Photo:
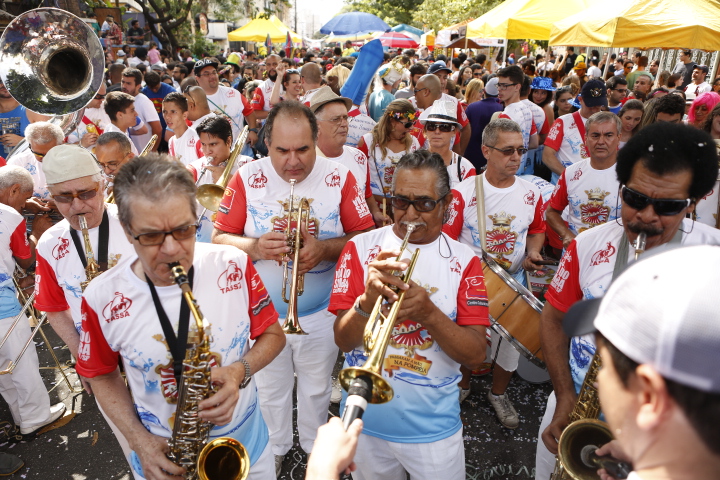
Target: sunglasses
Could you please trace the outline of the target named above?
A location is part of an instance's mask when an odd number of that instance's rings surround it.
[[[407,210],[412,205],[417,212],[429,212],[435,209],[438,203],[442,201],[442,199],[436,200],[424,198],[413,200],[404,197],[392,196],[391,199],[391,204],[394,209]]]
[[[511,156],[516,150],[519,156],[525,155],[528,151],[528,149],[523,147],[516,148],[512,147],[509,147],[502,149],[497,148],[493,146],[485,145],[487,147],[502,153],[505,156]]]
[[[72,203],[75,198],[77,198],[82,201],[90,200],[96,196],[100,187],[99,183],[94,189],[86,190],[77,193],[69,194],[71,193],[65,194],[52,195],[53,200],[57,203],[63,203],[67,204]]]
[[[39,159],[43,159],[46,154],[36,152],[31,148],[29,146],[29,150]]]
[[[413,126],[414,122],[410,121],[405,122],[401,119],[398,119],[392,118],[399,123],[400,123],[407,129],[411,128]]]
[[[660,216],[673,216],[679,214],[692,203],[692,199],[658,199],[649,197],[626,186],[622,186],[621,193],[623,203],[636,210],[640,211],[645,209],[648,205],[652,205],[656,214]]]
[[[154,246],[163,244],[167,236],[170,235],[177,241],[187,240],[195,235],[198,227],[196,223],[195,224],[187,225],[176,228],[170,231],[152,232],[136,235],[132,235],[135,240],[137,240],[140,245],[145,246]]]
[[[441,133],[442,132],[446,133],[454,131],[455,127],[454,125],[448,124],[437,124],[428,122],[427,124],[426,122],[425,129],[430,132],[431,132],[435,131],[439,129]]]

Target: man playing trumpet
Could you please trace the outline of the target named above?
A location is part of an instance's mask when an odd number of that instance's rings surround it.
[[[399,291],[405,291],[405,296],[395,322],[380,373],[394,391],[394,398],[385,404],[368,406],[363,417],[364,429],[359,441],[355,461],[358,467],[352,476],[357,480],[404,480],[406,470],[412,479],[435,479],[461,480],[465,478],[464,450],[457,389],[461,364],[473,370],[484,361],[486,327],[489,326],[488,305],[481,264],[469,247],[451,239],[442,232],[443,220],[452,198],[448,173],[441,156],[422,150],[402,156],[394,173],[391,202],[395,213],[395,224],[352,238],[340,256],[328,310],[337,315],[334,328],[336,342],[346,354],[345,366],[362,366],[367,358],[363,348],[363,332],[377,299],[382,295],[390,302],[397,300]],[[414,249],[420,250],[411,281],[407,285],[394,274],[408,268],[405,260],[397,261],[398,249],[410,226],[414,226],[404,258],[409,258]]]

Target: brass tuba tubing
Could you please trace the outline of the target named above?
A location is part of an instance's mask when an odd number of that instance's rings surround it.
[[[302,245],[302,234],[303,224],[307,229],[307,224],[310,213],[309,203],[306,198],[299,199],[297,210],[294,204],[294,188],[297,180],[293,179],[289,181],[291,186],[290,195],[290,202],[287,212],[287,223],[285,233],[287,241],[291,248],[290,252],[293,256],[292,267],[285,263],[283,269],[282,297],[284,302],[288,303],[287,315],[282,327],[283,331],[287,334],[300,335],[306,335],[299,323],[297,300],[304,290],[304,275],[299,275],[298,271],[300,252]],[[293,215],[296,215],[296,221],[295,230],[292,229],[292,223]],[[287,288],[289,282],[290,290],[288,295]]]

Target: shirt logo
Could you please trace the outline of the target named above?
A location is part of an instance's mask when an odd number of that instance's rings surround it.
[[[130,316],[129,310],[133,302],[130,298],[125,297],[122,293],[116,292],[114,298],[103,309],[102,313],[105,320],[108,323],[118,319]]]
[[[53,247],[52,254],[53,258],[57,260],[61,259],[66,256],[69,250],[70,241],[68,239],[60,237],[58,243]]]
[[[550,131],[547,136],[547,140],[548,139],[555,141],[557,137],[560,132],[561,127],[561,123],[557,122],[555,123],[554,123]]]
[[[362,165],[364,166],[366,162],[366,158],[364,154],[361,152],[357,152],[354,157],[355,161],[360,165]]]
[[[345,253],[342,257],[339,266],[336,271],[335,276],[332,292],[333,294],[338,293],[342,294],[347,293],[349,286],[349,278],[352,270],[347,267],[347,264],[351,257],[350,253]]]
[[[591,262],[591,266],[595,266],[604,263],[610,263],[610,258],[616,253],[616,249],[611,242],[608,242],[606,248],[599,250],[592,255]]]
[[[577,170],[574,174],[574,175],[571,179],[571,181],[576,181],[580,179],[583,173],[582,170]]]
[[[267,182],[267,177],[263,174],[262,170],[258,170],[258,172],[250,176],[248,180],[248,185],[252,188],[260,189],[258,188],[264,188]]]
[[[340,186],[340,183],[341,179],[339,173],[337,169],[335,169],[335,170],[326,176],[325,179],[326,185],[329,187],[335,187]]]
[[[84,361],[88,361],[90,357],[90,345],[91,339],[89,334],[90,333],[84,330],[81,330],[80,335],[80,344],[78,350],[78,355],[80,360]],[[83,312],[83,323],[85,323],[86,316]]]
[[[362,218],[370,215],[369,207],[365,198],[364,199],[363,191],[359,184],[355,184],[356,192],[356,196],[353,200],[353,204],[355,207],[359,217]]]
[[[376,245],[370,249],[368,253],[368,257],[364,263],[365,265],[369,265],[378,255],[380,253],[381,249],[380,245]]]
[[[535,203],[535,192],[531,190],[524,196],[524,200],[527,205],[534,205]]]
[[[461,266],[459,261],[457,257],[453,256],[450,260],[449,262],[450,266],[450,271],[454,272],[458,274],[461,274]]]
[[[467,306],[483,306],[487,307],[488,303],[486,289],[482,275],[470,277],[465,279],[466,285],[466,290]]]
[[[221,273],[217,280],[217,284],[221,292],[224,294],[234,290],[238,290],[242,288],[242,284],[243,274],[241,269],[240,269],[235,261],[229,261],[227,269]]]

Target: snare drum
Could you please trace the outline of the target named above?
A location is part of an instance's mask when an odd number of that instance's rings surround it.
[[[516,280],[491,258],[487,256],[483,261],[484,278],[488,296],[491,327],[530,361],[541,368],[545,367],[541,350],[539,330],[540,326],[540,315],[543,305],[531,292]]]

